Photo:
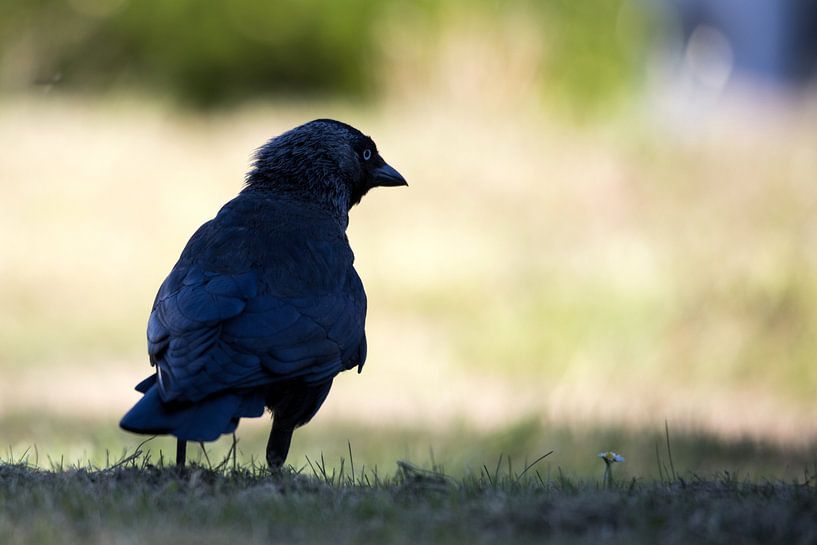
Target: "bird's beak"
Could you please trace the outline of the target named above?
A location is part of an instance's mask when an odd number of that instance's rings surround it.
[[[374,186],[388,187],[401,186],[408,186],[407,182],[399,172],[385,162],[373,171],[374,177]]]

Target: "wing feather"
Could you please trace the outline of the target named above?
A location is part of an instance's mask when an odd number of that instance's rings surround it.
[[[325,381],[341,371],[362,364],[365,357],[364,325],[366,308],[363,287],[352,266],[353,257],[344,236],[326,238],[309,233],[289,232],[269,240],[255,240],[253,230],[204,225],[189,243],[179,262],[159,290],[147,327],[148,349],[151,360],[158,368],[157,376],[163,400],[195,401],[219,392],[267,385],[279,380],[300,377],[309,382]]]

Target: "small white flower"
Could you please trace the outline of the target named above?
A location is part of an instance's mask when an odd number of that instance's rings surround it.
[[[611,489],[613,485],[612,465],[617,462],[624,462],[624,457],[612,451],[598,453],[598,457],[602,459],[605,463],[605,469],[603,479],[605,488]]]
[[[604,460],[608,464],[616,462],[623,462],[625,461],[624,457],[612,451],[603,452],[598,454],[598,457]]]

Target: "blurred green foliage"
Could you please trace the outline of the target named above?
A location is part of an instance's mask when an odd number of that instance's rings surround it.
[[[245,0],[202,2],[194,0],[165,1],[156,0],[5,0],[0,8],[0,90],[20,90],[43,84],[72,90],[98,92],[128,88],[174,98],[186,106],[215,106],[268,95],[305,96],[339,96],[356,99],[378,96],[395,60],[410,55],[410,51],[391,51],[395,44],[388,36],[395,28],[415,41],[401,47],[433,48],[454,22],[477,18],[496,26],[499,16],[517,12],[532,20],[547,48],[537,61],[542,95],[553,97],[574,109],[592,109],[634,87],[646,48],[646,13],[631,0],[590,0],[578,3],[567,0],[490,2],[452,0],[409,2],[402,0],[349,0],[342,2],[318,0]]]
[[[598,108],[633,91],[642,80],[651,40],[650,29],[651,14],[645,10],[647,3],[625,0],[597,1],[552,0],[541,4],[544,10],[544,16],[554,21],[550,28],[555,49],[549,60],[547,69],[550,74],[551,93],[559,103],[581,114],[581,110]]]
[[[57,73],[68,87],[96,91],[121,86],[143,88],[159,93],[167,93],[198,105],[212,105],[265,92],[333,92],[358,94],[366,91],[370,66],[366,59],[371,42],[371,12],[376,4],[370,0],[352,0],[348,2],[238,0],[229,2],[173,1],[148,0],[136,2],[109,0],[78,0],[71,2],[42,0],[33,2],[11,1],[3,20],[3,49],[9,51],[17,43],[26,44],[33,63],[36,82],[48,81]]]

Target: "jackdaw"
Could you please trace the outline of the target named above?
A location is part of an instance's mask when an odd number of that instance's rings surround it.
[[[259,417],[268,407],[274,418],[265,456],[271,469],[280,467],[286,459],[294,429],[308,422],[324,403],[337,373],[356,367],[360,373],[366,358],[365,316],[366,298],[361,281],[353,266],[354,257],[346,235],[349,211],[372,187],[408,185],[402,176],[382,159],[372,139],[347,124],[325,118],[306,123],[268,141],[257,152],[244,189],[195,232],[155,298],[147,326],[148,354],[155,373],[135,386],[144,395],[119,423],[124,430],[146,434],[169,434],[178,438],[177,463],[184,464],[186,441],[210,441],[235,430],[241,417]]]

